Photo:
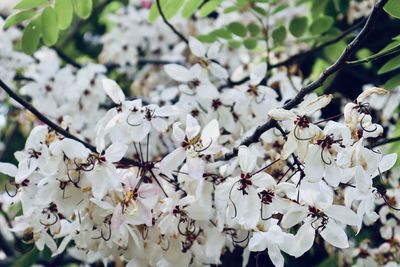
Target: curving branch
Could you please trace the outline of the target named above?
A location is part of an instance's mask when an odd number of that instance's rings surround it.
[[[25,108],[35,115],[38,119],[63,136],[74,140],[81,143],[86,147],[92,151],[96,153],[96,147],[88,143],[77,137],[53,122],[29,103],[22,98],[17,94],[7,85],[0,79],[0,86],[9,96],[20,104]],[[123,158],[120,162],[124,164],[129,164],[135,166],[141,166],[141,163],[131,159]]]
[[[278,68],[284,66],[288,66],[298,61],[314,54],[315,53],[320,51],[324,48],[337,42],[341,40],[362,26],[366,22],[363,20],[353,25],[335,37],[311,49],[292,56],[282,61],[275,64],[268,65],[268,69],[273,69]],[[228,82],[220,86],[218,89],[221,90],[225,88],[229,88],[238,85],[240,85],[248,81],[251,77],[247,76],[242,79],[234,82],[229,79],[228,78]]]
[[[156,0],[157,7],[160,14],[165,24],[178,36],[181,40],[187,44],[189,43],[187,38],[174,27],[167,19],[161,7],[160,0]]]
[[[389,0],[381,0],[376,3],[362,29],[357,35],[346,47],[339,58],[338,58],[334,64],[325,69],[318,79],[303,87],[295,97],[284,105],[281,107],[288,110],[293,108],[299,104],[307,94],[322,86],[328,77],[336,72],[346,66],[346,62],[353,54],[373,29],[376,22],[384,6]],[[242,141],[241,145],[249,146],[250,144],[258,142],[259,139],[262,134],[270,129],[276,127],[276,121],[269,119],[266,123],[256,128],[253,134]],[[238,152],[237,146],[233,151],[224,155],[220,160],[228,160],[236,156]]]

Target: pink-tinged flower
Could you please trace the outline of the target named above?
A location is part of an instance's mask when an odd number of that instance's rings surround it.
[[[142,8],[149,9],[150,9],[152,5],[152,1],[148,0],[140,0],[140,5],[141,3]]]

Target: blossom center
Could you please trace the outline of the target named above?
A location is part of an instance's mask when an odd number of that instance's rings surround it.
[[[296,125],[302,128],[309,128],[310,121],[309,117],[308,117],[305,115],[301,116],[297,116],[295,122],[294,120],[295,125]]]
[[[275,195],[276,194],[272,191],[270,190],[265,190],[263,191],[258,193],[258,195],[260,198],[262,203],[267,205],[271,203],[272,203],[273,198]]]
[[[239,181],[240,185],[238,189],[240,192],[241,190],[243,195],[248,195],[248,191],[247,193],[246,189],[253,184],[251,180],[251,174],[247,173],[242,173],[240,177],[241,179]]]

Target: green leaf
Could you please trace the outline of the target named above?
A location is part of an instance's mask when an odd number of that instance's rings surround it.
[[[40,251],[35,247],[33,247],[33,249],[19,257],[18,258],[12,265],[12,267],[29,267],[36,263],[40,255]]]
[[[211,32],[212,35],[214,35],[219,38],[227,39],[231,39],[232,37],[232,35],[230,31],[226,29],[222,28],[224,29],[218,29]]]
[[[318,79],[321,74],[326,68],[330,66],[330,65],[326,60],[318,58],[315,62],[312,68],[311,74],[309,78],[315,80]]]
[[[228,42],[229,47],[230,47],[234,49],[236,49],[240,47],[241,46],[241,42],[234,40],[232,40]]]
[[[389,0],[384,7],[384,9],[387,13],[396,18],[400,19],[400,9],[399,0]]]
[[[299,37],[300,37],[306,32],[308,25],[308,21],[307,17],[294,17],[291,21],[289,25],[289,30],[292,35],[298,38]]]
[[[262,8],[256,5],[251,8],[257,13],[263,16],[266,16],[267,14],[267,12]]]
[[[21,11],[8,17],[4,24],[3,29],[7,29],[12,26],[17,24],[21,23],[21,22],[31,18],[36,14],[37,14],[35,11],[27,10],[23,11]]]
[[[288,4],[284,3],[279,5],[272,11],[272,14],[280,13],[279,12],[284,10],[288,8],[289,6]]]
[[[154,1],[150,10],[148,17],[149,22],[153,23],[154,22],[157,20],[160,15],[158,7],[156,0],[154,0]],[[164,12],[169,2],[169,0],[160,0],[160,6],[165,16],[165,12]],[[173,0],[172,1],[173,3]]]
[[[182,10],[181,14],[183,18],[187,18],[194,14],[198,8],[199,8],[202,3],[202,1],[198,0],[188,0],[185,4]]]
[[[238,22],[233,22],[228,25],[227,24],[227,29],[234,34],[238,36],[242,37],[246,36],[247,31],[245,26],[242,24]]]
[[[202,42],[207,43],[212,43],[216,41],[217,39],[217,37],[215,35],[211,34],[208,34],[204,35],[200,35],[196,36],[197,39]]]
[[[349,6],[349,1],[347,0],[333,0],[334,5],[337,11],[341,13],[345,13],[348,10]]]
[[[83,19],[87,19],[91,14],[93,7],[93,1],[91,0],[74,0],[74,5],[76,14],[81,18]]]
[[[371,56],[372,55],[373,55],[372,51],[367,48],[362,48],[357,51],[355,55],[357,59],[363,59]],[[369,68],[373,67],[371,62],[368,62],[364,64],[364,67]]]
[[[397,75],[393,77],[386,82],[383,87],[384,88],[388,90],[392,90],[396,88],[396,87],[400,85],[400,75]]]
[[[231,6],[226,8],[225,8],[223,12],[225,14],[227,14],[233,12],[238,11],[238,7],[236,6]]]
[[[325,47],[323,50],[324,56],[328,59],[333,62],[337,60],[342,53],[346,47],[347,43],[343,41],[340,41],[336,43]]]
[[[68,28],[71,24],[73,19],[73,9],[72,0],[56,0],[55,3],[55,9],[57,17],[58,27],[59,29],[64,30]]]
[[[32,54],[37,49],[39,42],[41,34],[41,28],[40,21],[41,23],[40,17],[30,22],[26,28],[24,29],[22,37],[22,49],[25,53],[30,54]]]
[[[44,43],[48,46],[52,46],[53,45],[57,42],[59,33],[57,25],[57,16],[55,11],[52,7],[48,7],[44,9],[44,10],[41,17],[42,21],[41,22],[42,35]]]
[[[22,0],[13,8],[18,9],[30,9],[38,7],[46,3],[48,3],[48,0]]]
[[[400,68],[400,55],[398,55],[390,60],[381,67],[378,72],[379,75],[382,74],[392,71],[398,68]]]
[[[314,35],[319,35],[328,31],[332,26],[334,22],[334,19],[331,17],[325,16],[323,16],[318,18],[313,21],[310,27],[310,32]]]
[[[158,8],[156,1],[154,1],[150,9],[148,17],[148,20],[150,23],[154,23],[158,18],[160,16]],[[166,1],[160,1],[161,8],[165,7],[165,5]]]
[[[252,50],[256,48],[258,44],[258,43],[257,39],[253,38],[248,38],[246,39],[245,39],[243,43],[244,45],[247,49]]]
[[[173,1],[168,1],[166,5],[165,9],[163,9],[164,14],[167,20],[169,20],[173,18],[176,15],[180,8],[183,4],[185,0],[171,0]]]
[[[199,15],[200,17],[204,17],[209,15],[211,13],[216,10],[216,9],[220,4],[223,1],[221,0],[211,0],[204,4],[200,10]]]
[[[276,44],[282,44],[286,38],[287,34],[286,28],[283,26],[281,26],[277,28],[272,32],[272,35],[271,35],[273,39]]]
[[[328,3],[328,0],[319,0],[315,1],[312,1],[311,12],[313,18],[315,18],[319,16],[319,15],[323,13]]]
[[[253,36],[257,36],[261,31],[260,25],[259,27],[258,25],[254,23],[249,23],[251,24],[247,25],[247,28],[251,35]]]

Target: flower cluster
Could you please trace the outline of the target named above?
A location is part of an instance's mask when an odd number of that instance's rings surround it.
[[[220,263],[221,255],[237,246],[244,247],[243,261],[248,261],[249,253],[266,251],[275,266],[284,266],[284,254],[299,258],[323,239],[329,252],[339,247],[344,261],[358,266],[375,265],[395,266],[400,259],[399,246],[400,205],[399,180],[392,172],[398,156],[373,148],[374,140],[387,133],[384,129],[399,115],[392,115],[398,104],[399,88],[390,92],[370,85],[353,102],[341,103],[343,113],[331,118],[322,117],[321,111],[335,99],[333,95],[307,94],[297,106],[291,109],[281,108],[296,95],[305,82],[300,72],[281,68],[268,70],[269,66],[250,52],[232,51],[221,43],[204,44],[190,36],[187,45],[165,31],[169,29],[160,21],[151,26],[145,22],[148,12],[146,1],[140,1],[141,9],[135,1],[111,18],[117,27],[102,37],[103,49],[98,60],[104,65],[90,64],[80,67],[62,64],[57,54],[51,49],[41,49],[31,58],[12,51],[11,37],[4,37],[7,42],[1,42],[10,52],[10,62],[32,63],[23,72],[25,80],[21,84],[20,93],[30,98],[33,106],[69,133],[76,135],[86,143],[67,137],[36,120],[23,149],[14,154],[17,164],[0,163],[0,173],[12,178],[0,202],[6,208],[13,202],[21,204],[22,212],[11,223],[7,238],[18,237],[42,250],[47,246],[55,257],[65,252],[84,262],[123,262],[130,266],[200,266]],[[378,248],[365,242],[357,243],[355,237],[365,226],[377,226],[382,241]],[[118,64],[117,71],[131,78],[132,90],[123,90],[116,81],[108,78],[110,64]],[[240,144],[267,120],[273,121],[275,126],[247,145]],[[141,56],[157,57],[168,62],[162,68],[145,66],[137,70]],[[13,79],[20,64],[0,64],[0,75],[3,70]],[[209,18],[193,26],[197,31],[211,29]],[[283,54],[278,51],[273,59],[287,58],[293,51]],[[177,23],[190,34],[189,27],[182,22]],[[9,225],[0,217],[1,230]],[[232,157],[225,157],[231,151],[238,152]],[[300,9],[287,15],[299,15]],[[216,18],[214,22],[221,23],[222,18]],[[277,17],[271,23],[284,19]],[[0,62],[6,58],[0,54]]]

